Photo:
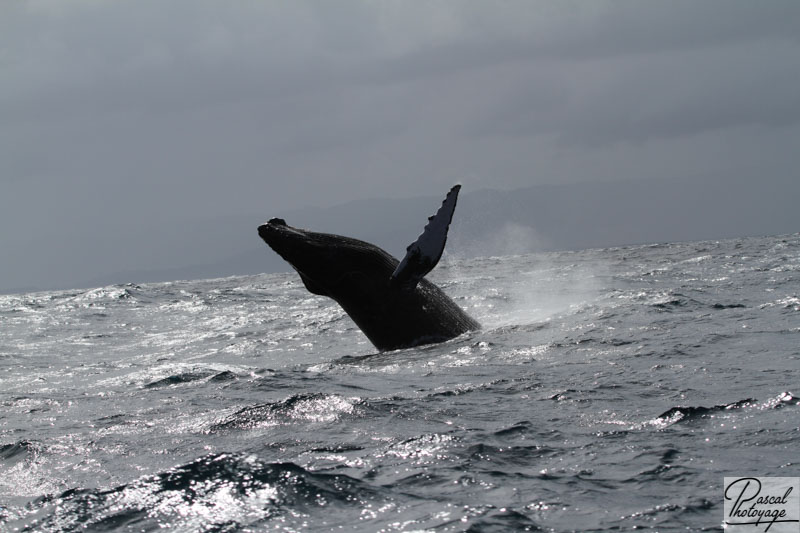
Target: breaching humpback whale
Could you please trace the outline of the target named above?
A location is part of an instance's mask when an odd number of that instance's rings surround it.
[[[408,248],[402,262],[375,245],[349,237],[313,232],[288,226],[283,219],[273,218],[258,228],[259,236],[297,271],[306,288],[312,293],[333,298],[346,312],[379,350],[384,351],[443,341],[481,327],[438,287],[423,277],[436,266],[441,257],[460,188],[457,184],[450,190],[437,213],[429,218],[422,234]]]

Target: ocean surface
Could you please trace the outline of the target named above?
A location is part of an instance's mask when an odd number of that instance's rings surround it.
[[[501,531],[720,530],[723,519],[723,476],[800,476],[800,239],[798,235],[659,245],[444,261],[430,277],[483,325],[483,329],[440,344],[379,354],[334,301],[308,293],[295,273],[250,276],[0,296],[0,531],[366,531],[494,532]]]

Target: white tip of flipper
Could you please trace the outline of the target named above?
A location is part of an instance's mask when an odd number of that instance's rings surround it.
[[[438,211],[429,220],[422,233],[417,240],[407,247],[407,253],[390,277],[390,282],[405,287],[413,287],[429,272],[438,264],[445,246],[449,227],[452,219],[461,185],[457,184],[451,188]]]

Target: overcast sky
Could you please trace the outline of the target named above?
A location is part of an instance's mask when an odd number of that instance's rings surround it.
[[[119,236],[164,224],[187,224],[199,217],[263,214],[309,205],[328,206],[359,198],[437,195],[458,180],[467,191],[488,187],[506,189],[548,183],[724,176],[752,180],[767,175],[799,180],[800,147],[800,1],[782,1],[442,1],[290,1],[280,2],[34,0],[0,2],[0,251],[0,280],[5,287],[35,285],[62,263],[78,269],[126,244]]]

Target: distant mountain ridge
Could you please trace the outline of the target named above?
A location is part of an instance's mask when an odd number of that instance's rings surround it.
[[[516,190],[462,190],[445,251],[450,256],[502,255],[555,250],[593,248],[657,242],[689,241],[800,232],[800,209],[796,208],[800,192],[800,181],[776,178],[749,181],[720,179],[538,185]],[[274,216],[282,217],[291,225],[322,232],[342,234],[372,242],[399,258],[422,230],[428,217],[436,211],[447,189],[416,198],[355,200],[335,207],[298,209],[284,212],[209,218],[187,222],[186,227],[164,228],[142,241],[163,267],[149,269],[138,268],[77,280],[69,286],[93,287],[107,284],[209,278],[291,270],[289,265],[267,247],[257,235],[256,226]]]

